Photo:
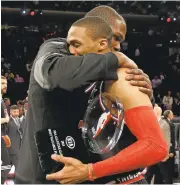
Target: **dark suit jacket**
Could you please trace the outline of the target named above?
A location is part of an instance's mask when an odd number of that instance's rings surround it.
[[[175,139],[177,143],[177,145],[180,149],[180,122],[178,123],[176,123],[175,128]]]
[[[20,123],[20,127],[22,134],[23,134],[25,127],[25,115]]]
[[[170,127],[171,137],[171,145],[169,153],[171,153],[175,154],[175,127],[174,123],[173,123],[167,119],[165,119],[167,123],[168,123]]]
[[[19,152],[19,151],[21,144],[21,136],[20,132],[21,132],[20,128],[18,128],[18,127],[13,119],[10,116],[10,120],[8,124],[8,133],[7,133],[11,140],[11,146],[8,150],[10,155],[11,154],[18,154]]]
[[[177,142],[177,146],[180,147],[180,115],[179,117],[175,117],[172,121],[175,125],[175,141]]]

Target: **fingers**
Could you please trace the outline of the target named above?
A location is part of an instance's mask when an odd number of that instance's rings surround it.
[[[147,75],[140,69],[127,69],[126,72],[128,74],[136,75],[140,75],[144,74]]]
[[[153,92],[153,91],[149,89],[141,87],[139,87],[139,90],[144,93],[148,95],[151,100]]]
[[[127,68],[126,73],[132,75],[132,77],[138,75],[140,75],[141,77],[145,76],[144,77],[149,80],[149,76],[145,73],[144,74],[143,70],[139,69],[128,69]]]
[[[46,179],[49,180],[53,180],[60,181],[61,180],[63,176],[62,177],[61,171],[58,172],[46,175]]]
[[[70,158],[62,156],[63,155],[59,155],[53,154],[51,157],[52,159],[58,162],[62,163],[66,165],[66,164],[70,164],[71,162]]]
[[[61,155],[59,155],[53,154],[51,157],[52,159],[58,162],[62,163],[66,165],[75,165],[80,164],[82,163],[78,160],[74,158],[69,157],[65,157]]]
[[[148,80],[144,75],[135,74],[137,75],[131,74],[127,75],[126,75],[125,79],[131,81],[129,80],[141,81],[145,81],[149,82],[149,78]]]
[[[127,75],[125,78],[126,80],[131,81],[131,80],[134,81],[142,81],[146,82],[149,86],[148,88],[152,89],[150,88],[152,88],[151,85],[151,81],[148,79],[150,78],[148,78],[143,75],[135,75],[129,74],[131,75]]]
[[[145,81],[132,81],[134,80],[130,81],[130,84],[134,86],[142,87],[150,90],[152,89],[150,85]]]

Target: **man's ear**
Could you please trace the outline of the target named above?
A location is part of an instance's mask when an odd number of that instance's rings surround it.
[[[108,40],[106,39],[100,39],[99,41],[99,45],[98,52],[100,52],[109,48],[108,44]]]

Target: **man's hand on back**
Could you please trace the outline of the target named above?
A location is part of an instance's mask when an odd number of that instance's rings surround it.
[[[126,72],[127,73],[126,80],[130,81],[131,85],[138,86],[140,91],[148,95],[151,100],[153,96],[153,92],[151,82],[148,75],[144,73],[141,69],[127,69]]]
[[[119,52],[112,52],[117,56],[118,60],[120,69],[121,68],[130,68],[126,70],[127,76],[126,75],[126,80],[130,81],[131,85],[138,86],[140,91],[148,95],[151,100],[153,96],[153,92],[151,82],[148,75],[144,73],[141,69],[138,69],[138,67],[135,63],[134,61],[133,61],[125,55],[123,53]]]

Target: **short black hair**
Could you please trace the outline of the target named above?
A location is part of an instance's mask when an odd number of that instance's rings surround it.
[[[95,40],[99,38],[104,38],[108,40],[109,47],[110,45],[111,47],[111,42],[113,34],[111,28],[106,21],[101,18],[96,16],[91,16],[93,17],[85,17],[81,19],[80,19],[74,23],[73,24],[72,26],[74,26],[86,28],[86,32],[90,37],[91,35],[92,40]]]
[[[111,26],[113,26],[113,22],[114,24],[115,20],[119,20],[126,25],[125,19],[119,14],[118,13],[117,11],[110,7],[105,5],[102,5],[94,8],[85,15],[85,17],[93,16],[97,16],[102,18],[104,20]]]
[[[19,109],[17,105],[12,105],[10,108],[10,110],[14,110]]]

